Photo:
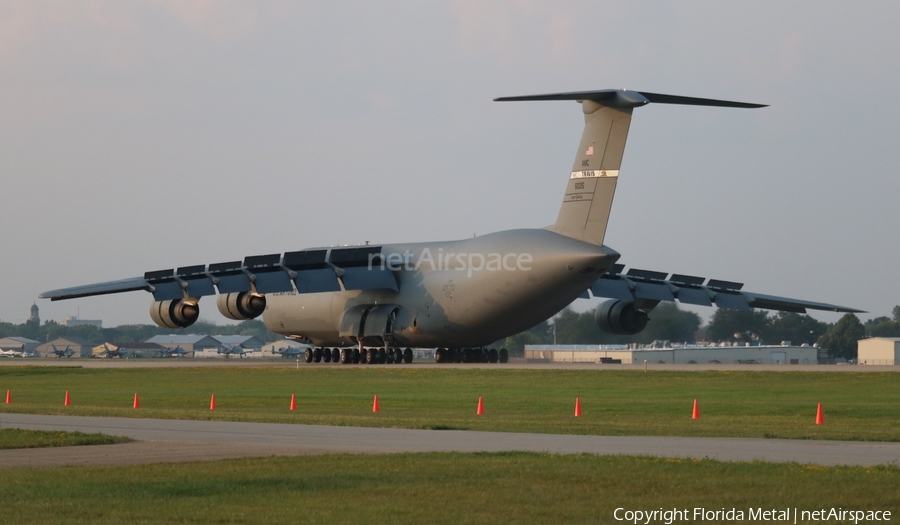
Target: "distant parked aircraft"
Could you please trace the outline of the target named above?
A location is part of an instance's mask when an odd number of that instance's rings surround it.
[[[0,349],[0,357],[7,357],[12,358],[17,357],[24,358],[25,354],[24,350],[10,349]]]
[[[93,357],[98,358],[125,358],[125,353],[122,348],[110,349],[106,343],[104,343],[104,350],[94,355]]]
[[[164,348],[157,352],[157,357],[164,358],[171,358],[184,357],[188,352],[180,345],[174,348]]]
[[[226,358],[232,355],[237,355],[242,358],[246,353],[244,349],[239,345],[236,344],[232,345],[222,343],[218,350],[218,354],[225,354]]]
[[[51,344],[52,350],[55,355],[59,358],[65,357],[70,358],[76,353],[67,345],[64,350],[58,350],[55,344]]]
[[[305,348],[293,347],[292,345],[287,347],[278,349],[278,350],[273,349],[271,354],[280,354],[282,358],[296,358],[303,354]]]

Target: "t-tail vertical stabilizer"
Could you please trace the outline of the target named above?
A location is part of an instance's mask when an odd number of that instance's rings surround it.
[[[747,108],[759,108],[765,105],[623,90],[601,90],[498,98],[494,101],[529,101],[574,100],[581,103],[585,119],[585,125],[557,221],[550,229],[560,234],[596,245],[603,244],[633,109],[651,103]]]

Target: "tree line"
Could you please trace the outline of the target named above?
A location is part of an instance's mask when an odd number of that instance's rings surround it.
[[[669,341],[673,343],[718,342],[773,344],[789,342],[793,345],[816,345],[827,350],[831,357],[851,359],[856,357],[858,340],[867,337],[900,337],[900,306],[895,306],[890,317],[878,317],[862,323],[855,314],[849,313],[834,323],[825,323],[805,314],[786,312],[769,313],[761,310],[744,311],[717,309],[707,325],[702,325],[700,317],[692,312],[682,310],[674,303],[661,303],[649,314],[650,320],[642,332],[633,336],[614,335],[601,331],[594,321],[594,310],[579,313],[567,308],[553,318],[519,334],[507,338],[501,343],[515,356],[522,356],[525,344],[647,344],[656,341]]]

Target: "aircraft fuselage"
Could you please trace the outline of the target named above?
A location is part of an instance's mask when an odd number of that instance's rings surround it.
[[[348,346],[357,344],[360,324],[382,322],[374,317],[348,323],[346,315],[376,305],[397,305],[388,327],[365,327],[370,334],[386,328],[393,345],[416,347],[479,347],[530,328],[553,315],[577,298],[619,258],[618,253],[604,246],[597,246],[541,229],[521,229],[500,232],[458,241],[387,245],[382,248],[383,264],[395,273],[399,290],[360,290],[306,294],[291,292],[268,294],[264,322],[274,332],[303,339],[319,346]]]

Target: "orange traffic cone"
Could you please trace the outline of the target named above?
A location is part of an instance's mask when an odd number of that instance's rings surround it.
[[[292,393],[291,397],[290,406],[290,410],[292,411],[296,410],[297,407],[295,394]]]
[[[380,409],[377,395],[375,395],[374,398],[373,407],[372,409],[373,413],[381,412],[380,411]]]
[[[71,404],[70,399],[70,395],[68,389],[65,393],[64,406],[70,406]]]
[[[11,391],[9,390],[7,390],[6,397],[6,404],[10,404],[12,403],[11,398]]]
[[[575,406],[575,417],[580,417],[582,414],[582,410],[580,400],[577,396]]]
[[[215,396],[213,393],[211,396],[210,406],[210,410],[216,410],[216,405]]]
[[[700,414],[697,399],[694,399],[693,410],[692,415],[692,419],[698,419],[700,418]]]
[[[478,400],[476,415],[482,415],[484,414],[483,401],[481,395]]]
[[[821,403],[818,403],[817,410],[815,425],[820,425],[824,423],[824,420],[822,407]]]
[[[134,396],[133,404],[133,408],[136,409],[140,408],[140,404],[139,400],[138,393],[135,393]]]

